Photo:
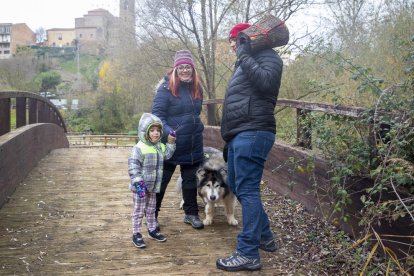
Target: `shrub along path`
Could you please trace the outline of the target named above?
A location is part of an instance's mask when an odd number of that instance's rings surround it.
[[[179,208],[180,197],[175,191],[176,173],[167,191],[160,217],[162,232],[169,239],[163,244],[146,238],[147,248],[143,250],[135,248],[131,241],[131,194],[128,189],[127,160],[130,149],[106,149],[71,148],[55,150],[43,159],[21,184],[9,200],[0,211],[0,275],[26,274],[41,275],[60,275],[66,273],[79,273],[89,275],[113,275],[124,274],[147,275],[224,275],[225,273],[215,268],[215,260],[231,253],[235,247],[235,237],[241,228],[227,225],[222,207],[218,208],[215,223],[211,226],[207,226],[202,230],[196,230],[183,223],[183,212]],[[278,234],[278,239],[281,249],[275,253],[261,252],[263,268],[260,272],[250,273],[254,275],[290,275],[304,274],[311,275],[332,274],[347,274],[349,269],[342,259],[324,266],[326,259],[335,256],[339,249],[332,239],[336,239],[337,233],[304,211],[301,205],[274,193],[266,188],[264,183],[264,204],[270,215],[273,230]],[[236,218],[241,222],[241,208],[237,205]],[[199,200],[201,217],[205,216]]]

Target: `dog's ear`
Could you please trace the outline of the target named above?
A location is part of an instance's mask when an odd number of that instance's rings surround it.
[[[201,181],[206,175],[206,170],[202,168],[199,168],[196,173],[196,175],[199,183],[200,181],[201,183]]]

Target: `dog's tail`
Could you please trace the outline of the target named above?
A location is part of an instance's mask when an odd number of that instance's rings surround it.
[[[181,176],[178,176],[176,183],[176,186],[175,191],[180,194],[182,190],[182,180]]]

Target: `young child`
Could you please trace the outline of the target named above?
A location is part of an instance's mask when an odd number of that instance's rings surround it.
[[[129,187],[133,194],[133,199],[134,207],[132,217],[133,235],[132,240],[135,246],[139,248],[145,248],[145,243],[142,236],[142,218],[146,216],[148,231],[148,237],[160,242],[166,242],[165,236],[160,233],[156,226],[155,210],[156,208],[156,193],[159,193],[162,178],[163,166],[163,161],[172,157],[176,147],[175,140],[175,133],[168,134],[168,144],[161,143],[161,138],[163,134],[162,122],[157,116],[148,113],[144,113],[141,118],[138,127],[138,133],[139,141],[133,148],[130,156],[128,160],[128,170],[130,178],[130,183]]]

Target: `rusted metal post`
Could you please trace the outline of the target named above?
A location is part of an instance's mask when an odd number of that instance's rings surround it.
[[[0,99],[0,135],[10,132],[11,126],[11,114],[10,116],[11,108],[10,110],[11,105],[10,102],[11,102],[9,98],[5,98],[7,99]]]
[[[42,101],[38,101],[37,104],[38,122],[37,120],[38,123],[42,123],[44,122],[43,111],[43,103]]]
[[[48,122],[49,114],[49,108],[48,104],[47,104],[43,102],[43,122],[47,123]]]
[[[41,101],[39,101],[37,102],[38,110],[38,123],[44,123],[45,121],[45,103]]]
[[[16,128],[21,127],[26,125],[26,98],[24,97],[17,97],[16,100]]]
[[[48,122],[51,123],[55,123],[54,116],[54,112],[52,108],[50,107],[47,108],[48,112]]]
[[[29,101],[29,124],[34,124],[38,122],[38,111],[37,100],[35,99],[30,98]]]

